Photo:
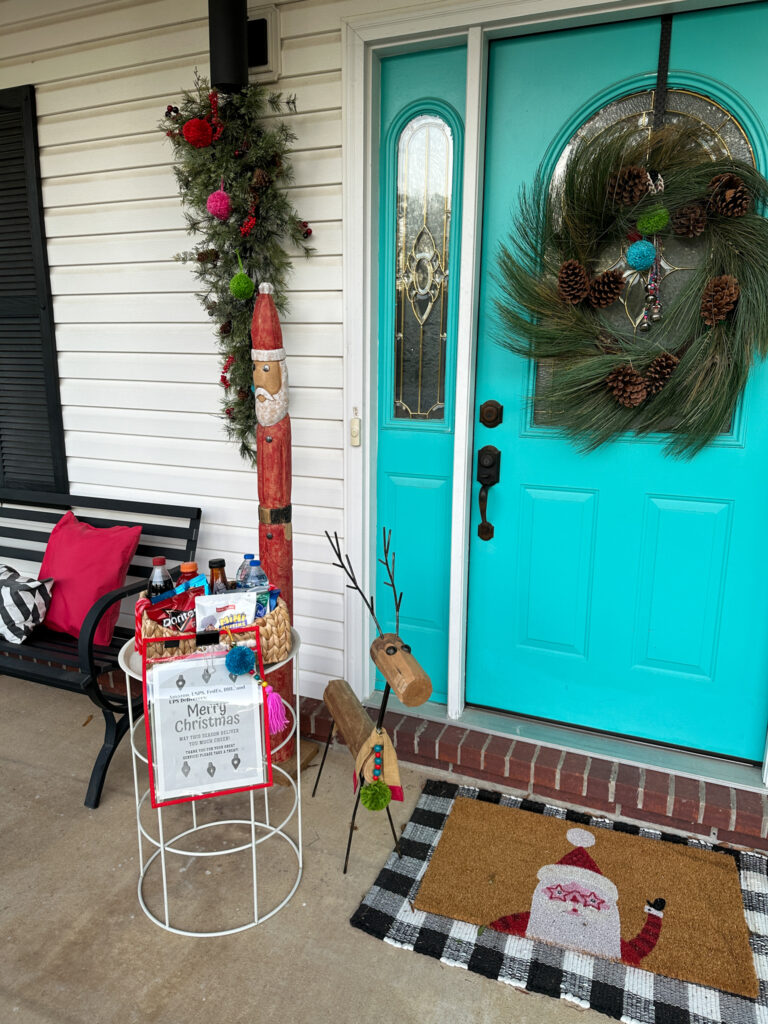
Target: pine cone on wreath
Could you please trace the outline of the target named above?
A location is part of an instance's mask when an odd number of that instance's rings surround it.
[[[636,372],[631,365],[626,364],[618,367],[609,374],[605,382],[609,391],[618,403],[627,408],[635,408],[647,399],[647,388],[645,378]]]
[[[622,272],[618,270],[608,270],[593,280],[589,288],[589,302],[593,307],[602,308],[609,306],[618,299],[624,287],[625,281]]]
[[[268,187],[271,182],[271,177],[268,172],[261,168],[256,168],[253,173],[252,178],[252,186],[258,189],[264,189]]]
[[[679,358],[674,354],[667,352],[663,352],[654,358],[648,367],[645,376],[648,398],[652,398],[662,390],[679,363]]]
[[[630,165],[620,169],[618,173],[611,175],[608,187],[608,195],[614,204],[618,205],[635,206],[648,192],[649,177],[646,169],[637,165]]]
[[[707,217],[705,207],[698,203],[691,203],[679,208],[672,214],[672,225],[675,235],[691,238],[698,237],[705,231],[707,224]]]
[[[567,260],[561,265],[558,275],[558,294],[561,300],[567,304],[576,305],[586,298],[589,293],[589,281],[586,269],[576,260]]]
[[[734,309],[740,294],[740,288],[737,279],[731,275],[722,275],[710,279],[704,290],[701,302],[701,315],[707,325],[712,326],[721,321]]]
[[[196,258],[199,263],[217,263],[220,253],[214,248],[210,248],[204,250],[198,251]]]
[[[709,204],[713,210],[723,216],[730,217],[741,217],[747,213],[751,205],[752,197],[744,182],[738,175],[728,172],[714,176],[708,185],[709,197]]]

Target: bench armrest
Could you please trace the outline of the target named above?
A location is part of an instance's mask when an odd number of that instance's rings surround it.
[[[111,606],[128,596],[139,593],[146,589],[146,581],[140,580],[127,584],[104,595],[96,601],[86,616],[80,631],[78,643],[78,652],[81,671],[95,679],[96,669],[93,658],[94,636],[101,618]]]

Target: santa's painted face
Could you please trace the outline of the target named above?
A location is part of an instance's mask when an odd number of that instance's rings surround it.
[[[552,866],[539,871],[539,882],[533,894],[529,921],[526,933],[528,937],[615,959],[620,959],[620,921],[615,888],[611,883],[594,872],[576,868],[566,872],[558,865],[560,878],[551,878]]]
[[[287,371],[284,359],[254,361],[253,377],[254,387],[256,419],[261,426],[273,426],[288,414],[288,388]]]

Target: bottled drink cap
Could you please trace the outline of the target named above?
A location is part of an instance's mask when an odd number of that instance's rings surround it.
[[[215,559],[210,559],[208,565],[209,563],[209,568],[224,568],[226,563],[224,558],[217,558]]]
[[[197,571],[197,562],[182,562],[180,568],[182,573],[188,573]]]
[[[153,557],[152,565],[155,566],[165,565],[166,561],[165,557],[161,556]]]
[[[246,553],[242,556],[244,560],[248,561],[252,560],[255,556],[253,553]]]

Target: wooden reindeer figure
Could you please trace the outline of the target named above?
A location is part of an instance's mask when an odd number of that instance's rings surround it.
[[[431,681],[400,635],[400,610],[403,594],[397,591],[395,581],[395,553],[390,553],[391,531],[383,530],[384,558],[379,560],[386,570],[395,605],[395,633],[384,633],[375,612],[373,595],[367,598],[357,579],[348,555],[342,555],[338,536],[325,533],[337,560],[333,564],[342,569],[348,580],[346,587],[357,591],[368,609],[378,633],[370,648],[371,658],[387,682],[375,725],[346,680],[331,680],[322,697],[331,715],[331,726],[312,795],[316,792],[334,730],[338,727],[355,761],[354,783],[357,793],[350,826],[343,872],[347,870],[355,819],[360,802],[372,810],[386,810],[396,849],[400,856],[399,842],[388,806],[391,799],[403,800],[396,754],[383,723],[390,692],[394,691],[399,700],[406,706],[415,707],[428,700],[432,691]]]

